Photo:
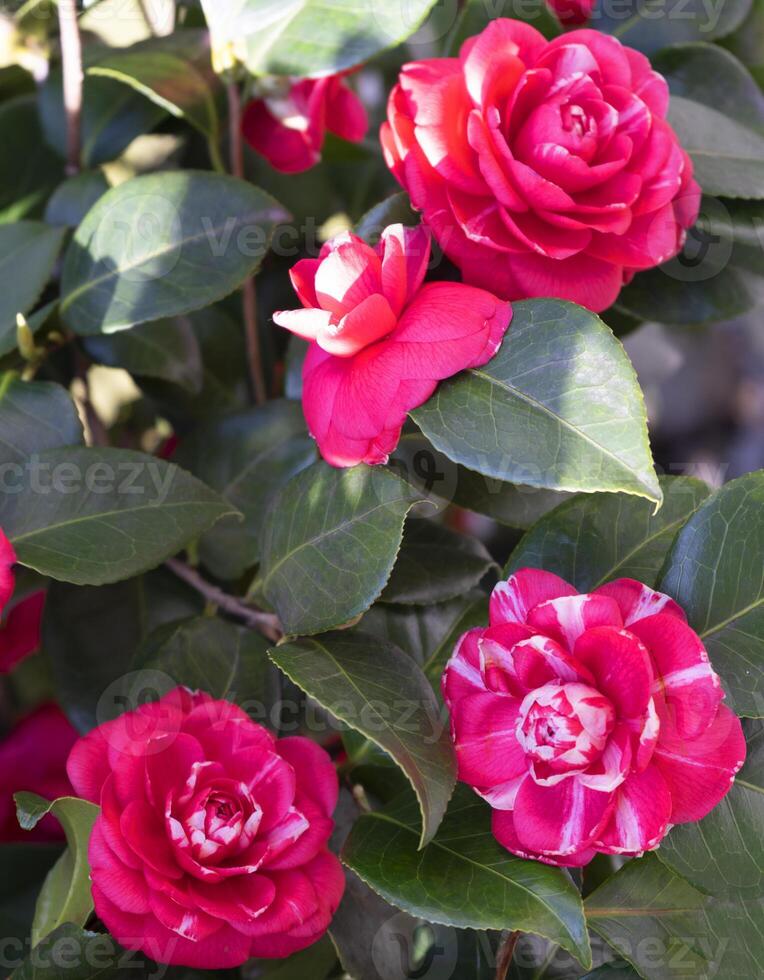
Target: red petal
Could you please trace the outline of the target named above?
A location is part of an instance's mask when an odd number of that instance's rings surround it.
[[[573,651],[578,638],[586,631],[598,627],[607,626],[621,628],[623,624],[618,606],[613,600],[588,594],[551,599],[537,606],[528,614],[528,624],[534,629],[550,637],[563,646],[567,651]]]
[[[642,772],[632,774],[615,793],[616,803],[609,821],[597,839],[596,846],[605,853],[622,854],[635,856],[657,847],[667,832],[672,813],[672,799],[666,782],[656,766],[652,764]]]
[[[450,710],[462,698],[487,691],[486,684],[482,671],[482,663],[479,642],[485,631],[477,628],[468,631],[461,636],[445,669],[441,683],[444,699]]]
[[[369,128],[368,117],[364,106],[357,94],[353,91],[338,78],[335,84],[330,87],[327,94],[326,115],[326,127],[329,131],[342,138],[351,142],[359,142],[363,140]]]
[[[518,792],[513,813],[515,829],[521,845],[526,849],[553,856],[564,857],[586,849],[596,837],[610,812],[614,795],[588,789],[574,776],[552,786],[538,786],[531,777],[523,783]]]
[[[527,769],[525,754],[517,739],[516,726],[519,715],[520,702],[512,698],[493,694],[477,694],[463,699],[453,708],[451,717],[452,733],[458,765],[459,779],[473,786],[490,787],[510,780]]]
[[[423,224],[411,229],[400,224],[396,224],[388,227],[383,231],[378,248],[382,261],[382,291],[396,315],[399,316],[405,307],[415,296],[421,287],[426,273],[431,251],[431,242],[429,233]]]
[[[501,845],[514,854],[522,858],[540,861],[549,865],[567,867],[580,867],[590,862],[597,852],[595,848],[591,847],[563,856],[553,857],[530,851],[522,845],[514,827],[514,816],[512,812],[496,810],[492,815],[492,833]]]
[[[611,627],[597,627],[582,634],[575,646],[574,656],[591,670],[595,678],[597,689],[613,703],[621,719],[643,717],[649,704],[654,674],[649,654],[642,643],[626,631]]]
[[[10,609],[4,625],[0,630],[0,673],[8,672],[24,658],[38,649],[40,644],[40,630],[45,598],[45,592],[41,590],[33,593],[18,602]]]
[[[667,596],[650,588],[642,583],[632,579],[622,578],[595,589],[592,594],[607,596],[616,601],[619,605],[625,626],[630,628],[633,623],[659,612],[677,617],[686,622],[686,615],[679,605]]]
[[[16,561],[16,557],[15,552],[9,540],[0,528],[0,613],[4,607],[12,596],[14,588],[14,583],[13,566]]]
[[[308,796],[320,806],[325,816],[331,817],[336,807],[339,789],[337,773],[329,755],[324,749],[309,739],[297,736],[280,739],[277,743],[277,753],[290,764],[294,770],[299,794]]]

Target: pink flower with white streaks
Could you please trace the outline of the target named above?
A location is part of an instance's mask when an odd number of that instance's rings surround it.
[[[595,4],[595,0],[547,0],[547,2],[557,17],[564,26],[579,26],[586,23],[590,19]]]
[[[337,775],[328,754],[308,738],[294,737],[277,740],[235,705],[178,687],[157,701],[101,725],[74,745],[66,769],[77,794],[101,806],[89,843],[93,899],[98,916],[122,946],[142,950],[156,961],[204,969],[233,968],[253,957],[285,957],[314,943],[325,933],[344,891],[344,876],[338,859],[327,849],[338,793]]]
[[[311,342],[303,367],[303,409],[308,427],[326,461],[335,466],[384,463],[397,444],[408,412],[428,400],[440,381],[463,370],[485,364],[497,351],[512,318],[511,306],[487,291],[457,283],[441,282],[422,285],[430,256],[430,237],[422,227],[409,228],[399,224],[387,227],[375,249],[348,231],[324,244],[318,259],[303,259],[291,269],[291,281],[304,309],[274,313],[274,322]]]
[[[358,97],[346,84],[342,75],[333,75],[318,79],[304,79],[289,81],[287,89],[249,102],[245,110],[242,123],[243,135],[251,147],[267,159],[274,168],[285,173],[298,173],[309,169],[320,162],[322,149],[327,131],[351,142],[361,142],[368,131],[368,120],[364,106]]]
[[[582,866],[598,852],[633,856],[657,847],[672,825],[700,820],[724,798],[745,758],[745,743],[739,718],[721,703],[724,695],[699,636],[688,626],[683,610],[667,596],[631,579],[620,579],[583,595],[553,573],[524,568],[496,586],[491,598],[488,628],[471,630],[462,636],[443,676],[443,691],[449,709],[460,779],[473,787],[493,808],[493,832],[500,844],[519,856],[563,866]]]
[[[16,561],[15,551],[4,533],[0,528],[0,615],[4,616],[0,628],[0,674],[7,673],[16,665],[38,649],[40,642],[40,629],[45,597],[45,590],[38,590],[12,604],[7,610],[13,596],[15,585],[13,567]]]

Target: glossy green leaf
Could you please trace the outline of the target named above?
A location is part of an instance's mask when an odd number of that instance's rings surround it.
[[[156,694],[159,678],[134,672],[134,658],[141,645],[152,632],[160,626],[202,613],[203,599],[164,568],[116,584],[97,587],[81,587],[53,581],[48,586],[41,642],[50,663],[58,699],[78,731],[85,732],[124,713],[125,707],[135,707]],[[124,702],[126,683],[135,700]],[[168,676],[161,694],[174,686]],[[108,636],[108,656],[104,656],[104,636]],[[130,679],[139,683],[130,685]]]
[[[82,117],[81,167],[88,169],[113,160],[120,156],[133,140],[155,128],[166,115],[164,109],[154,104],[124,85],[109,78],[85,77]],[[61,69],[54,69],[39,91],[38,100],[40,119],[46,141],[63,159],[66,155],[66,114],[64,110]],[[86,47],[85,52],[89,59],[90,55]]]
[[[394,646],[359,632],[335,632],[320,637],[306,638],[276,647],[270,652],[271,659],[289,678],[336,717],[364,735],[389,754],[405,774],[416,792],[422,819],[417,821],[417,835],[422,845],[431,839],[439,826],[455,784],[455,765],[448,733],[439,716],[439,706],[425,677],[406,655]]]
[[[747,740],[747,759],[744,767],[737,776],[728,794],[702,821],[674,827],[657,852],[662,861],[701,890],[711,895],[735,899],[751,900],[760,897],[764,890],[764,843],[761,832],[764,821],[764,723],[750,719],[745,725]]]
[[[649,501],[620,494],[594,495],[579,495],[550,512],[527,533],[512,553],[506,571],[508,575],[523,567],[540,568],[558,575],[570,582],[581,592],[587,592],[615,578],[634,578],[652,587],[656,585],[667,554],[678,532],[710,492],[702,481],[687,477],[661,477],[660,482],[664,503],[657,514]]]
[[[690,624],[702,637],[716,672],[720,674],[728,695],[730,707],[740,715],[764,717],[764,574],[761,557],[764,550],[764,472],[758,471],[732,481],[708,499],[682,529],[669,555],[659,588],[673,597],[686,611]]]
[[[764,122],[764,97],[749,74],[733,55],[715,46],[692,43],[663,53],[655,65],[667,78],[671,92],[668,118],[693,161],[696,179],[705,193],[736,198],[764,198],[764,136],[760,133]]]
[[[47,198],[64,175],[64,161],[47,146],[42,134],[38,117],[35,95],[11,99],[0,106],[0,131],[6,134],[13,133],[13,139],[7,138],[0,141],[0,223],[17,221],[22,218],[40,216]]]
[[[434,0],[411,0],[406,4],[361,0],[335,0],[330,5],[318,0],[216,0],[201,0],[211,33],[213,50],[223,53],[228,49],[255,74],[277,74],[304,77],[334,73],[366,61],[377,53],[400,43],[416,31],[434,4]]]
[[[494,839],[490,827],[490,808],[469,789],[459,785],[436,838],[422,850],[418,850],[419,824],[416,806],[408,793],[378,812],[360,816],[341,854],[344,862],[387,901],[410,914],[434,922],[465,928],[527,931],[550,938],[575,954],[585,966],[591,965],[591,954],[579,893],[562,870],[513,857]]]
[[[557,300],[540,299],[515,303],[513,321],[498,354],[484,367],[467,371],[444,383],[427,403],[411,415],[433,445],[455,462],[503,481],[555,490],[620,491],[660,501],[660,490],[650,454],[643,398],[634,371],[618,340],[596,315],[572,304]]]
[[[277,203],[262,191],[236,178],[203,172],[183,171],[137,177],[118,186],[103,196],[78,228],[66,254],[62,276],[61,316],[79,334],[113,333],[139,323],[175,316],[206,306],[227,295],[255,272],[267,251],[275,223],[287,216]]]
[[[467,0],[460,8],[452,28],[446,39],[444,55],[457,57],[462,44],[469,38],[481,33],[495,17],[499,16],[524,21],[550,39],[562,33],[560,22],[544,0],[502,0],[492,3],[485,0]]]
[[[421,666],[429,662],[467,617],[479,615],[472,610],[482,609],[483,619],[487,618],[487,596],[478,590],[471,590],[453,599],[428,605],[399,605],[379,602],[366,612],[360,621],[358,629],[394,644]]]
[[[749,70],[760,86],[764,86],[764,2],[760,0],[754,0],[750,13],[746,19],[735,32],[724,39],[723,45],[735,55]]]
[[[176,465],[130,450],[82,447],[42,451],[14,482],[12,492],[6,492],[0,503],[0,524],[13,544],[19,561],[41,573],[77,584],[106,584],[144,572],[179,551],[188,542],[212,526],[216,520],[235,511],[215,493]]]
[[[81,445],[83,438],[83,429],[76,408],[67,391],[60,385],[48,382],[24,382],[10,374],[0,378],[0,464],[14,464],[19,477],[18,468],[34,454],[61,447]],[[14,474],[8,471],[8,480]]]
[[[280,617],[287,635],[318,633],[349,622],[369,608],[380,595],[390,575],[401,543],[404,519],[418,498],[416,492],[387,469],[362,465],[340,470],[320,461],[293,478],[279,494],[267,516],[263,545],[260,587]]]
[[[185,119],[206,136],[214,140],[219,139],[219,121],[215,98],[217,81],[209,66],[209,53],[206,43],[206,35],[203,31],[185,30],[167,38],[150,39],[126,49],[110,50],[100,55],[88,69],[88,75],[109,78],[129,86],[174,116]]]
[[[50,227],[41,222],[21,221],[0,225],[0,356],[16,348],[16,314],[27,314],[39,298],[50,277],[63,240],[63,230]]]
[[[262,971],[257,974],[259,980],[324,980],[332,974],[337,962],[336,951],[329,937],[323,938],[306,949],[284,959],[257,961],[257,968]]]
[[[42,940],[11,974],[12,980],[61,980],[63,975],[69,980],[108,980],[113,976],[119,976],[120,967],[126,967],[126,975],[132,975],[139,972],[136,968],[141,966],[134,956],[125,953],[110,935],[83,930],[72,923],[64,923]]]
[[[99,807],[82,799],[63,797],[51,802],[33,793],[20,792],[15,794],[18,820],[23,829],[31,831],[44,816],[51,814],[60,822],[66,834],[67,848],[48,874],[39,895],[30,939],[34,946],[66,921],[82,927],[94,909],[89,877],[88,846],[93,825],[100,812]]]
[[[48,224],[62,227],[73,228],[77,227],[88,212],[109,189],[108,182],[102,170],[90,170],[68,178],[59,185],[48,200],[45,211],[45,220]]]
[[[204,372],[199,345],[189,317],[176,317],[138,325],[129,330],[110,335],[91,336],[85,339],[85,346],[90,356],[98,362],[113,367],[120,367],[136,377],[155,378],[181,386],[193,394],[200,394],[204,380]]]
[[[204,564],[220,579],[235,579],[259,562],[267,508],[275,496],[292,477],[310,465],[316,458],[315,442],[307,434],[300,402],[277,400],[259,408],[202,423],[181,445],[176,459],[226,500],[245,517],[243,521],[232,518],[221,520],[200,541],[200,555]]]
[[[381,596],[383,602],[426,605],[455,598],[477,585],[490,569],[497,566],[484,545],[475,538],[462,535],[432,521],[411,519],[407,522],[401,548],[389,580]]]
[[[704,977],[716,977],[730,980],[757,975],[761,937],[764,926],[764,906],[760,900],[732,903],[710,899],[667,868],[653,854],[629,863],[591,894],[585,903],[588,922],[625,960],[632,964],[644,980],[674,980]]]
[[[205,616],[180,620],[161,626],[146,639],[137,653],[132,665],[134,670],[165,673],[168,677],[168,685],[204,691],[216,698],[230,700],[243,707],[254,720],[274,728],[272,712],[279,695],[278,675],[267,657],[268,643],[262,635],[251,630],[213,617]]]
[[[751,0],[725,0],[720,4],[711,4],[703,0],[624,0],[616,4],[603,0],[598,0],[592,15],[592,26],[614,35],[625,44],[650,55],[669,45],[695,41],[710,41],[731,33],[743,22],[751,7]]]

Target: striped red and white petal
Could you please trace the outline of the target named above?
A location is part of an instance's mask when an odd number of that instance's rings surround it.
[[[497,627],[489,627],[478,641],[486,684],[489,689],[511,694],[523,698],[527,693],[554,681],[592,683],[592,674],[584,667],[580,665],[555,641],[539,634],[532,635],[530,629],[519,624],[505,624]],[[510,646],[507,642],[509,633],[516,639]]]
[[[673,727],[665,709],[657,702],[661,723],[661,730],[653,758],[668,786],[672,796],[672,823],[682,823],[700,820],[715,807],[730,789],[735,775],[745,762],[746,744],[739,718],[722,703],[714,721],[702,735],[692,740],[681,737]]]
[[[496,626],[488,627],[477,640],[480,657],[480,668],[487,689],[499,693],[504,693],[522,698],[526,690],[519,681],[516,671],[516,649],[518,644],[532,636],[532,631],[524,625],[515,623],[507,623]]]
[[[504,623],[526,623],[529,612],[536,606],[548,600],[577,594],[573,586],[552,573],[530,568],[523,568],[512,574],[506,582],[499,582],[492,592],[489,609],[489,621],[492,626]]]
[[[624,783],[631,769],[633,757],[633,743],[632,734],[627,722],[619,722],[611,733],[606,746],[599,758],[589,766],[586,772],[577,777],[588,788],[604,792],[612,792]]]
[[[598,835],[609,816],[614,800],[614,794],[589,789],[576,776],[552,786],[540,786],[531,778],[522,783],[516,798],[514,812],[514,826],[521,846],[528,851],[555,857],[565,857],[588,848]]]
[[[667,832],[672,816],[672,799],[670,790],[658,767],[650,764],[642,773],[633,773],[616,792],[614,808],[609,821],[595,842],[598,849],[606,853],[636,856],[657,847]]]
[[[678,735],[693,739],[703,732],[713,721],[724,695],[718,675],[714,671],[700,637],[685,623],[677,617],[665,614],[658,614],[635,622],[629,630],[642,641],[652,657],[656,672],[654,691],[662,693]]]
[[[449,661],[446,666],[441,682],[444,699],[449,708],[453,711],[453,705],[463,698],[479,693],[485,693],[487,689],[481,667],[481,656],[479,648],[479,641],[485,631],[479,628],[468,631],[461,636]]]
[[[595,678],[597,688],[613,703],[620,718],[626,719],[644,716],[651,696],[654,674],[649,654],[643,644],[627,630],[604,626],[588,630],[577,641],[574,653],[575,657],[591,670]]]
[[[523,846],[515,830],[513,813],[508,811],[495,811],[492,816],[492,832],[497,841],[510,852],[524,859],[536,860],[553,866],[572,867],[580,867],[589,863],[596,854],[596,848],[590,847],[562,856],[553,857],[530,851]]]
[[[517,739],[516,730],[520,707],[520,701],[491,693],[473,695],[463,699],[455,706],[451,716],[451,728],[457,759],[459,779],[473,786],[491,787],[511,779],[528,770],[525,754]]]
[[[686,622],[686,615],[680,606],[668,596],[650,588],[642,583],[633,579],[623,578],[606,584],[594,590],[592,594],[610,597],[618,603],[625,626],[629,627],[640,620],[658,613],[672,615]]]
[[[623,627],[623,620],[617,603],[606,597],[587,594],[557,598],[540,604],[528,614],[528,625],[555,640],[567,650],[572,652],[579,637],[588,630],[602,626]]]

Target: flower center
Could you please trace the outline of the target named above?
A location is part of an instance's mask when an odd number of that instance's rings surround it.
[[[581,106],[574,104],[567,104],[562,106],[561,111],[562,124],[565,130],[572,133],[582,139],[590,133],[592,129],[592,123],[586,112]]]
[[[517,738],[530,761],[541,764],[544,771],[563,773],[578,771],[592,763],[602,753],[615,722],[615,711],[610,701],[593,688],[584,684],[554,682],[546,685],[528,694],[522,703],[517,724]]]
[[[245,787],[228,780],[222,780],[221,784],[208,786],[198,792],[189,802],[182,822],[186,837],[190,843],[193,855],[199,862],[216,863],[226,856],[240,851],[252,841],[260,821],[261,812]]]

